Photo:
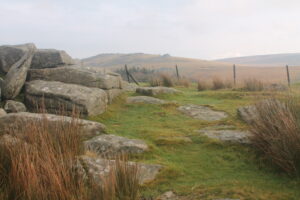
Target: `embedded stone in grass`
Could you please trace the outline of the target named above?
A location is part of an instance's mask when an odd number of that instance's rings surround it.
[[[80,159],[84,169],[86,173],[90,176],[95,180],[97,184],[101,184],[104,178],[110,175],[111,171],[115,166],[115,160],[109,160],[98,157],[82,156],[81,155]],[[138,170],[138,174],[139,184],[144,184],[153,181],[163,167],[161,165],[155,164],[150,164],[131,162],[127,162],[126,165],[130,167],[130,166],[134,167],[137,166]]]
[[[181,136],[171,136],[167,137],[161,136],[163,137],[160,137],[155,140],[155,144],[160,145],[170,145],[181,144],[192,143],[192,141],[189,137]]]
[[[85,148],[86,150],[94,152],[100,155],[108,157],[112,157],[124,154],[140,154],[148,150],[149,148],[147,144],[144,141],[136,139],[129,139],[127,138],[114,135],[101,135],[84,142]]]
[[[207,106],[195,105],[189,104],[191,105],[187,105],[181,106],[177,109],[184,114],[193,118],[202,120],[211,121],[216,121],[221,120],[229,116],[224,112],[220,111],[215,111],[208,107]]]
[[[172,88],[164,87],[140,87],[136,89],[136,93],[148,96],[155,96],[163,94],[175,94],[180,93],[180,91],[176,89]]]
[[[161,104],[165,104],[167,102],[165,101],[157,98],[146,96],[137,96],[133,97],[128,97],[127,99],[127,103],[133,103],[131,104],[137,103],[152,104],[157,104],[157,105]]]
[[[26,109],[25,105],[21,102],[11,100],[7,100],[4,106],[4,110],[8,113],[26,112],[27,109]]]
[[[164,193],[156,198],[155,200],[180,200],[178,196],[172,191],[168,191]]]
[[[251,133],[247,131],[233,130],[213,130],[201,129],[203,130],[199,130],[198,132],[203,134],[210,138],[215,139],[226,142],[238,143],[243,144],[249,144],[251,143],[249,138],[250,134]]]

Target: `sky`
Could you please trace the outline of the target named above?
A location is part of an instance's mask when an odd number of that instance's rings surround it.
[[[102,53],[133,53],[170,54],[175,56],[205,59],[215,59],[228,57],[280,53],[295,53],[300,52],[300,0],[295,0],[0,0],[0,45],[34,42],[38,48],[53,48],[67,51],[73,58],[83,58]]]

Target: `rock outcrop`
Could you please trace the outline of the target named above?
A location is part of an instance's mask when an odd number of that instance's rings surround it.
[[[91,121],[79,119],[72,119],[71,117],[61,116],[50,114],[43,114],[23,112],[18,113],[11,113],[0,117],[0,135],[9,134],[11,129],[18,130],[18,129],[22,130],[28,123],[41,123],[45,120],[47,121],[47,125],[50,132],[52,130],[56,130],[57,126],[61,124],[64,125],[69,125],[72,123],[77,123],[80,130],[79,131],[84,137],[88,138],[103,134],[105,133],[105,127],[103,124]]]
[[[68,84],[60,82],[55,81],[51,81],[35,80],[36,81],[27,82],[25,89],[25,104],[29,110],[33,110],[39,105],[43,104],[48,112],[57,114],[63,107],[63,111],[68,115],[71,114],[74,109],[78,112],[83,116],[91,116],[98,115],[102,113],[106,110],[107,104],[107,94],[102,90],[98,88],[91,88],[83,86],[72,84]]]
[[[120,75],[113,73],[105,73],[102,71],[95,69],[86,67],[70,66],[66,66],[57,68],[37,69],[32,69],[29,71],[27,81],[37,80],[56,81],[67,83],[80,85],[88,87],[94,87],[107,90],[112,89],[122,89],[122,81]]]
[[[36,69],[51,68],[60,66],[65,65],[70,65],[74,64],[74,62],[72,58],[64,51],[57,50],[53,49],[40,49],[35,52],[35,53],[32,60],[31,67],[32,69]]]
[[[160,104],[164,104],[168,102],[165,101],[157,98],[146,96],[135,96],[133,97],[128,97],[127,99],[127,103],[133,104],[138,103],[151,104],[155,104],[159,105]]]
[[[119,156],[123,154],[140,154],[144,152],[149,150],[148,146],[144,141],[135,139],[130,139],[114,135],[101,135],[84,142],[85,148],[86,150],[94,152],[98,154],[99,155],[106,157],[112,157]]]
[[[114,100],[116,98],[120,96],[124,91],[125,90],[119,89],[111,89],[107,90],[103,90],[106,92],[108,99],[108,103],[111,104]]]
[[[250,132],[246,131],[234,130],[199,130],[199,132],[205,135],[210,138],[219,140],[224,142],[228,142],[244,144],[250,144],[250,136],[251,136]]]
[[[224,119],[229,116],[224,112],[220,111],[215,111],[208,107],[207,106],[195,105],[189,104],[191,105],[187,105],[181,106],[177,109],[184,114],[193,118],[208,121],[216,121]]]
[[[28,44],[23,47],[24,49],[23,51],[25,52],[21,59],[19,60],[11,66],[7,74],[6,75],[4,80],[2,84],[2,98],[5,99],[14,99],[20,92],[26,80],[27,73],[29,69],[31,64],[32,58],[36,49],[35,45],[33,44]]]
[[[143,95],[150,96],[155,96],[163,94],[175,94],[180,93],[180,91],[173,88],[163,87],[139,87],[136,89],[136,93]]]
[[[26,112],[27,109],[26,108],[24,104],[20,102],[11,100],[7,100],[4,106],[4,110],[8,113]]]
[[[3,73],[7,73],[12,66],[23,57],[28,50],[29,45],[30,46],[33,46],[33,44],[23,44],[21,45],[8,45],[0,46],[0,69]]]

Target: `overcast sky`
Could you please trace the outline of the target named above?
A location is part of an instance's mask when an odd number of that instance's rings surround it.
[[[300,52],[300,0],[294,0],[0,0],[0,44],[15,44],[33,42],[40,48],[53,48],[65,50],[74,57],[81,58],[95,55],[101,53],[134,53],[139,52],[157,54],[163,54],[168,53],[175,56],[189,57],[205,59],[211,59],[236,56],[277,53],[287,53]]]

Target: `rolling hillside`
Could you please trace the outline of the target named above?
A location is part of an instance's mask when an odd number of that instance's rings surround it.
[[[250,56],[242,57],[238,57],[228,58],[216,60],[216,61],[221,62],[225,62],[239,64],[248,65],[252,65],[271,66],[283,66],[287,64],[293,66],[300,66],[300,53],[292,53],[288,54],[280,54],[262,55]]]
[[[237,63],[237,78],[241,83],[244,79],[253,78],[273,82],[286,82],[286,72],[283,64],[287,60],[294,63],[298,62],[296,55],[292,56],[294,60],[288,58],[288,56],[282,56],[276,60],[270,57],[277,57],[274,55],[249,57],[247,61],[242,58],[236,58],[213,61],[178,57],[174,57],[167,54],[163,55],[158,55],[138,53],[133,54],[101,54],[81,60],[84,65],[87,66],[99,67],[112,70],[116,69],[123,68],[126,63],[128,67],[143,67],[163,71],[168,71],[171,73],[175,73],[175,65],[178,65],[180,74],[181,76],[185,76],[197,80],[201,80],[203,79],[210,80],[214,77],[231,80],[232,78],[232,63]],[[290,67],[291,76],[293,81],[299,80],[300,76],[300,68],[296,67]],[[299,55],[299,67],[300,65],[300,53]],[[283,55],[289,55],[288,53]],[[262,63],[268,63],[266,64],[260,64]]]

